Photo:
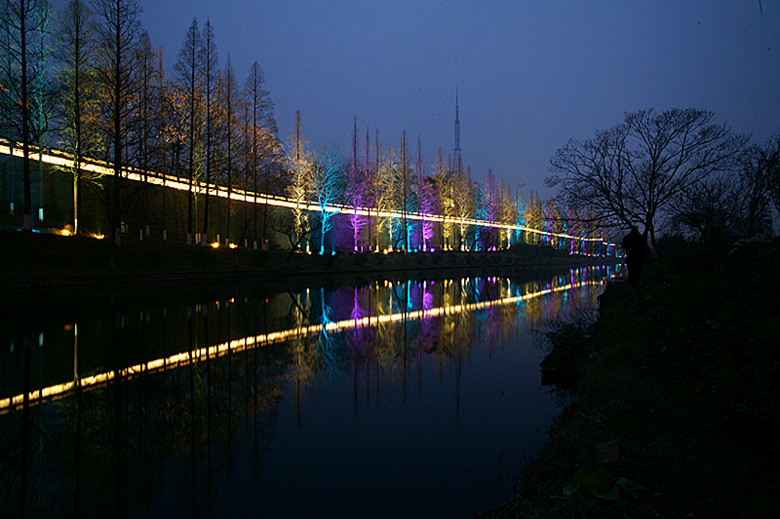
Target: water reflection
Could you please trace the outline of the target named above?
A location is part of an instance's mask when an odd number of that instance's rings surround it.
[[[386,445],[356,448],[365,440],[352,440],[340,451],[338,438],[357,434],[354,423],[366,439],[381,437],[393,429],[400,435],[442,413],[448,399],[452,409],[442,431],[429,424],[425,430],[442,437],[428,450],[453,449],[443,437],[473,427],[462,423],[463,386],[475,391],[516,375],[514,361],[530,365],[531,387],[538,387],[538,367],[527,349],[497,366],[490,361],[521,340],[520,333],[568,313],[594,308],[599,286],[613,273],[606,267],[589,267],[542,279],[486,277],[416,281],[386,281],[335,288],[315,287],[296,292],[235,294],[206,303],[119,308],[108,305],[69,324],[0,335],[0,343],[9,347],[0,357],[0,430],[4,447],[0,461],[0,514],[31,517],[57,510],[74,517],[186,515],[193,518],[220,515],[255,516],[260,510],[271,516],[350,516],[371,507],[370,515],[381,516],[380,496],[355,496],[326,504],[337,491],[308,490],[307,497],[320,496],[320,504],[304,505],[285,481],[308,481],[311,487],[327,487],[333,483],[315,477],[311,462],[344,464],[339,473],[345,486],[356,485],[354,470],[371,459],[372,473],[387,494],[397,482],[383,482],[380,472],[393,463],[382,456],[421,456],[420,452],[383,452]],[[466,512],[455,491],[445,505],[428,491],[429,504],[411,498],[404,508],[387,509],[388,516],[418,512],[430,517]],[[490,496],[466,503],[474,514],[491,505]],[[321,441],[325,436],[338,454],[325,462]],[[317,451],[295,463],[291,459],[312,448]],[[432,478],[450,481],[452,468]],[[352,421],[337,414],[343,403]],[[395,479],[415,479],[416,474],[402,473]],[[498,373],[482,370],[483,359]],[[481,421],[504,420],[486,414]],[[296,465],[300,473],[285,476]],[[306,437],[306,444],[289,445]]]

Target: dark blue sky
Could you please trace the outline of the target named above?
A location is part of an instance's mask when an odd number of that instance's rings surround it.
[[[364,139],[365,128],[379,129],[382,145],[397,148],[404,129],[416,155],[417,134],[422,136],[424,162],[431,166],[438,147],[452,153],[455,89],[459,89],[462,156],[480,182],[488,168],[511,185],[524,184],[522,194],[534,189],[549,195],[543,185],[551,155],[570,138],[587,138],[622,121],[624,112],[645,108],[691,107],[709,109],[739,132],[751,133],[758,142],[780,131],[780,1],[699,0],[487,1],[428,0],[422,1],[312,1],[140,0],[144,12],[141,19],[155,46],[163,46],[169,67],[173,62],[194,16],[202,27],[209,18],[214,28],[221,66],[230,52],[237,79],[243,84],[252,61],[259,62],[275,105],[280,136],[285,142],[293,129],[295,110],[301,110],[303,133],[313,147],[335,143],[349,155],[353,116]]]

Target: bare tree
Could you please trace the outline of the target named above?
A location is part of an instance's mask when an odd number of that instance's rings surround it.
[[[224,73],[220,77],[219,91],[220,101],[216,104],[219,111],[217,119],[220,123],[222,136],[221,143],[221,153],[223,157],[223,164],[225,175],[225,181],[227,189],[226,228],[226,238],[230,243],[231,229],[231,193],[234,188],[234,176],[235,156],[238,139],[237,132],[238,125],[237,114],[237,106],[240,101],[237,85],[231,62],[230,54],[228,54],[227,63]]]
[[[134,0],[95,0],[93,9],[98,19],[99,50],[98,77],[106,101],[104,109],[108,116],[108,125],[104,128],[106,145],[112,149],[114,176],[111,189],[111,194],[107,201],[109,220],[113,228],[113,243],[115,247],[119,246],[120,225],[124,210],[120,192],[123,185],[122,174],[126,159],[124,146],[129,132],[128,123],[131,106],[131,96],[133,92],[133,72],[136,65],[134,58],[140,35],[140,24],[137,17],[140,13],[140,8]]]
[[[74,155],[70,171],[73,177],[73,233],[79,233],[79,222],[81,210],[82,188],[84,173],[81,166],[83,157],[94,154],[98,140],[97,129],[94,124],[90,124],[90,112],[94,110],[95,82],[95,72],[91,64],[96,56],[96,30],[90,9],[80,0],[71,0],[62,15],[59,33],[58,58],[61,64],[60,73],[60,82],[62,86],[62,102],[61,107],[63,124],[61,146]],[[90,174],[90,180],[97,180]]]
[[[188,200],[187,205],[187,233],[186,240],[187,244],[192,244],[193,234],[193,206],[194,202],[193,185],[199,168],[200,116],[201,80],[200,74],[201,66],[199,50],[202,46],[200,33],[196,18],[192,23],[187,31],[174,68],[175,73],[179,88],[186,95],[186,116],[187,136],[185,146],[187,153]]]
[[[421,221],[419,226],[418,241],[418,247],[424,251],[428,251],[428,241],[433,238],[434,232],[434,222],[427,216],[435,213],[437,201],[433,183],[426,173],[422,155],[421,139],[418,134],[418,145],[416,170],[416,174],[415,178],[416,182],[415,189],[418,201],[418,207],[421,214]]]
[[[259,235],[263,244],[267,241],[268,210],[268,204],[263,205],[262,226],[259,230],[256,204],[258,190],[261,189],[266,195],[271,194],[272,187],[271,182],[274,172],[273,163],[281,159],[281,144],[278,139],[276,123],[274,119],[274,108],[269,91],[265,89],[265,78],[262,70],[257,62],[253,62],[244,86],[243,94],[248,110],[249,119],[247,122],[249,151],[248,174],[252,179],[254,198],[254,228],[255,240]],[[258,179],[262,167],[262,187],[258,183]]]
[[[202,231],[202,244],[206,246],[208,242],[209,220],[209,191],[212,178],[213,160],[212,129],[213,119],[213,107],[216,79],[218,75],[218,58],[215,40],[214,32],[209,20],[207,20],[201,40],[200,59],[203,70],[203,88],[205,111],[205,176],[206,190],[204,198],[203,224]]]
[[[321,233],[320,254],[325,254],[327,233],[333,228],[332,217],[337,213],[331,209],[333,205],[341,201],[344,187],[346,172],[345,160],[339,149],[335,145],[330,147],[316,150],[312,160],[311,180],[313,197],[319,208],[319,225]]]
[[[780,143],[774,138],[763,145],[754,145],[747,149],[738,172],[714,175],[682,191],[676,199],[670,211],[672,215],[671,222],[677,230],[685,234],[692,235],[702,241],[708,241],[739,236],[749,236],[759,233],[771,233],[771,216],[773,176],[777,180],[778,157],[780,159]]]
[[[571,140],[551,158],[551,170],[561,174],[548,177],[547,184],[551,187],[558,186],[564,203],[577,209],[586,208],[592,212],[597,223],[603,226],[634,227],[642,226],[644,235],[655,245],[658,220],[663,217],[676,196],[682,191],[719,171],[733,171],[738,163],[740,153],[747,140],[745,136],[737,136],[724,124],[716,124],[713,112],[693,109],[672,109],[659,113],[649,109],[627,114],[623,123],[609,130],[597,132],[595,138],[584,141]]]
[[[156,155],[153,143],[153,125],[155,121],[154,114],[159,97],[154,94],[154,76],[158,71],[156,66],[158,59],[152,47],[150,38],[146,31],[142,31],[137,45],[135,58],[137,62],[134,95],[136,108],[134,115],[135,129],[133,142],[135,149],[134,163],[141,169],[144,181],[140,186],[141,203],[140,218],[143,225],[141,236],[145,236],[149,231],[149,216],[148,189],[147,184],[152,156]]]
[[[357,130],[356,117],[353,121],[352,150],[352,157],[347,169],[345,181],[344,192],[345,203],[350,206],[350,212],[348,217],[349,225],[353,233],[353,251],[357,252],[359,249],[358,241],[364,227],[367,222],[367,217],[358,212],[366,206],[367,192],[367,179],[366,170],[357,157]]]
[[[437,160],[433,167],[432,181],[435,193],[435,199],[437,203],[436,212],[443,217],[443,221],[441,225],[441,248],[451,248],[452,231],[454,216],[454,207],[452,182],[451,181],[452,175],[443,158],[442,148],[438,148]]]
[[[749,169],[753,170],[752,175],[760,182],[764,182],[768,187],[770,199],[776,211],[780,211],[780,134],[771,137],[762,145],[758,145],[751,148],[749,155],[750,160]]]
[[[32,231],[32,211],[30,142],[34,140],[32,115],[30,109],[36,94],[35,89],[41,85],[37,74],[42,72],[41,67],[36,67],[35,56],[44,49],[36,49],[36,43],[40,46],[42,38],[36,41],[34,36],[42,30],[47,22],[48,10],[46,0],[18,0],[4,2],[0,27],[3,32],[1,40],[3,51],[7,58],[1,62],[4,88],[0,89],[3,97],[2,109],[7,115],[7,128],[11,130],[9,137],[10,142],[21,141],[23,157],[23,230]]]
[[[291,199],[294,204],[292,211],[292,232],[290,240],[295,249],[301,246],[305,238],[307,250],[309,249],[309,237],[311,233],[311,226],[309,220],[309,212],[307,207],[311,197],[312,181],[312,167],[309,155],[305,148],[305,143],[301,134],[301,127],[300,112],[296,110],[296,128],[290,146],[291,150],[288,156],[287,168],[289,179],[286,191],[287,196]]]

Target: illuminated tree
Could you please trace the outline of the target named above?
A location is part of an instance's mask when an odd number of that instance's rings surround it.
[[[256,60],[252,65],[244,86],[243,95],[245,104],[248,110],[247,114],[248,118],[246,126],[247,134],[245,138],[249,147],[249,153],[246,173],[252,181],[252,190],[254,194],[254,234],[256,239],[259,234],[263,244],[267,239],[268,203],[263,206],[262,227],[258,230],[257,201],[256,195],[260,187],[257,181],[262,169],[262,191],[267,194],[271,194],[273,176],[275,172],[274,163],[282,158],[282,147],[277,135],[277,129],[274,117],[274,107],[270,97],[270,93],[265,87],[265,81],[264,74]]]
[[[626,114],[623,123],[608,130],[597,132],[594,138],[584,141],[571,140],[551,158],[551,169],[560,174],[548,177],[547,182],[550,187],[558,186],[565,205],[591,208],[597,223],[602,226],[643,227],[643,232],[655,247],[657,221],[665,216],[679,193],[693,186],[714,173],[733,171],[746,141],[744,136],[735,136],[725,124],[717,125],[713,112],[691,109],[672,109],[659,113],[651,109]]]
[[[43,78],[37,77],[45,71],[36,61],[36,57],[43,53],[44,49],[38,48],[44,41],[40,36],[47,23],[48,5],[45,0],[18,0],[4,2],[1,15],[0,28],[3,32],[0,38],[5,56],[2,62],[2,107],[4,114],[6,130],[10,130],[8,137],[12,141],[21,141],[23,158],[22,162],[23,174],[23,230],[32,231],[31,163],[29,144],[35,140],[34,123],[34,115],[31,111],[37,97],[42,96],[43,92],[37,92],[43,85]]]
[[[308,206],[312,191],[312,175],[313,169],[309,153],[305,149],[305,143],[301,134],[300,112],[296,110],[296,126],[287,158],[288,183],[286,193],[294,205],[291,210],[293,222],[291,228],[293,235],[292,242],[294,251],[298,249],[303,240],[307,241],[306,249],[310,249],[307,237],[311,234]]]
[[[367,222],[367,217],[360,212],[366,205],[368,190],[367,168],[357,159],[357,126],[355,117],[353,123],[352,152],[352,158],[347,168],[346,173],[344,191],[344,201],[350,209],[348,217],[349,225],[353,233],[353,249],[356,253],[359,249],[359,239],[363,228]]]
[[[158,58],[156,53],[152,48],[149,36],[146,31],[142,31],[136,51],[137,51],[135,58],[137,65],[135,72],[137,76],[134,81],[135,90],[133,94],[135,109],[132,115],[135,122],[135,153],[134,162],[142,170],[144,182],[140,185],[141,193],[140,219],[148,223],[148,191],[146,183],[153,156],[157,156],[159,151],[154,148],[153,137],[156,133],[154,127],[155,119],[153,115],[160,97],[154,93],[154,87],[155,77],[158,72],[157,67]],[[148,233],[148,225],[142,231],[142,236]]]
[[[214,121],[213,113],[214,109],[213,103],[216,86],[216,80],[218,73],[218,58],[215,40],[214,32],[209,20],[207,20],[200,42],[201,46],[199,51],[203,77],[203,99],[205,110],[205,147],[204,151],[205,157],[205,181],[206,187],[204,201],[202,236],[202,244],[206,245],[209,241],[208,237],[209,225],[209,191],[212,179],[213,161],[212,126]]]
[[[344,186],[346,170],[344,158],[336,146],[316,150],[311,162],[311,189],[314,200],[319,208],[318,216],[321,236],[320,251],[321,255],[325,253],[327,233],[331,230],[333,225],[332,218],[336,213],[333,209],[333,205],[341,201]]]
[[[564,219],[558,207],[553,199],[549,199],[544,204],[544,228],[546,232],[551,233],[546,235],[546,240],[548,244],[557,249],[561,239],[553,234],[562,234],[564,230]]]
[[[498,187],[495,183],[495,179],[491,169],[489,169],[486,175],[485,182],[482,192],[482,200],[477,213],[482,220],[490,224],[495,224],[499,222],[500,204],[500,197]],[[498,247],[498,231],[495,227],[487,226],[479,233],[485,250],[494,249]]]
[[[236,107],[240,100],[238,89],[229,53],[227,63],[224,73],[219,77],[219,101],[216,106],[218,113],[216,117],[219,127],[218,148],[215,153],[222,159],[218,161],[224,171],[225,183],[227,188],[226,229],[226,238],[230,243],[231,221],[231,201],[230,196],[234,186],[234,169],[236,161],[236,151],[239,136],[237,130],[239,126]]]
[[[525,207],[525,215],[524,217],[526,225],[529,229],[541,231],[543,228],[544,218],[544,214],[541,203],[537,195],[532,194],[529,202]],[[531,244],[536,244],[540,242],[541,233],[529,232],[526,237],[526,243]]]
[[[109,115],[108,126],[104,128],[106,145],[111,148],[111,159],[113,163],[114,175],[108,206],[109,220],[113,228],[114,245],[119,246],[120,221],[125,211],[126,200],[121,200],[120,191],[123,185],[122,172],[126,159],[125,143],[129,134],[128,119],[131,97],[133,90],[133,73],[136,63],[133,58],[138,44],[140,27],[137,17],[141,10],[134,0],[97,0],[94,5],[95,14],[100,22],[98,26],[99,44],[98,80],[103,94],[103,112]]]
[[[43,1],[39,4],[37,29],[31,33],[31,76],[33,80],[30,98],[31,126],[31,140],[37,143],[39,151],[45,148],[44,136],[51,133],[51,123],[59,96],[59,87],[56,76],[52,51],[54,45],[51,22],[52,18],[48,2]],[[42,219],[43,197],[43,161],[38,160],[39,192],[39,208],[41,208],[40,218]]]
[[[452,172],[452,176],[450,180],[454,215],[458,223],[460,243],[459,246],[460,250],[466,250],[467,246],[467,241],[468,225],[466,220],[473,217],[475,208],[474,195],[476,186],[471,182],[470,175],[470,171],[465,173],[460,168]]]
[[[61,17],[57,55],[60,62],[60,83],[62,87],[62,99],[61,108],[63,124],[60,144],[64,150],[73,154],[73,161],[69,169],[73,178],[73,232],[78,234],[84,175],[81,167],[82,157],[94,155],[98,139],[94,118],[95,75],[91,64],[95,58],[96,45],[95,34],[96,29],[89,8],[81,0],[72,0],[66,7]]]
[[[450,171],[444,161],[441,148],[438,148],[437,160],[433,167],[432,183],[435,194],[436,206],[436,211],[443,219],[441,226],[441,247],[444,249],[451,248],[452,231],[454,215],[454,202],[452,196],[452,188]]]
[[[499,201],[498,221],[503,225],[508,226],[515,225],[518,213],[518,209],[514,202],[511,192],[511,188],[504,184],[503,179],[499,184]],[[506,248],[510,248],[511,236],[511,231],[505,227],[499,229],[499,247],[502,247],[505,239],[506,241]]]
[[[200,33],[196,18],[187,31],[174,68],[178,87],[185,97],[187,104],[183,106],[186,117],[184,121],[187,135],[184,147],[187,153],[187,169],[188,191],[187,214],[187,244],[192,244],[193,232],[193,184],[200,167],[199,160],[200,124],[201,82],[200,72],[201,62],[199,51],[202,46]]]
[[[422,214],[419,230],[418,246],[424,251],[428,251],[428,242],[434,237],[434,222],[428,217],[435,213],[437,205],[436,194],[432,180],[425,173],[421,149],[421,141],[418,135],[418,148],[416,174],[416,185],[415,189],[417,196],[419,205],[419,209]]]
[[[403,193],[402,189],[403,175],[399,164],[395,159],[392,148],[388,148],[387,152],[379,158],[376,174],[377,187],[376,192],[376,205],[378,214],[385,213],[379,217],[378,229],[386,228],[390,248],[395,248],[402,239],[402,234],[396,239],[396,218],[389,213],[401,210]],[[377,235],[377,244],[380,239]]]

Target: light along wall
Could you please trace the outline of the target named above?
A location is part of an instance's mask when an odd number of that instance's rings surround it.
[[[489,227],[514,231],[520,231],[547,237],[565,238],[588,242],[598,242],[611,248],[617,247],[615,243],[607,242],[600,238],[585,238],[562,233],[554,233],[517,225],[502,224],[469,218],[449,218],[436,214],[411,211],[381,211],[363,207],[356,207],[340,204],[325,205],[325,211],[335,213],[356,214],[368,217],[407,219],[443,223],[460,223],[471,226]],[[234,188],[229,191],[223,186],[215,185],[206,186],[193,182],[193,192],[200,195],[216,196],[246,203],[298,209],[314,212],[321,212],[321,207],[315,203],[297,203],[288,198]],[[189,191],[189,183],[178,177],[126,166],[123,170],[123,177],[133,181],[142,182],[183,191]],[[49,153],[29,152],[30,159],[61,167],[73,167],[73,156],[58,150],[49,150]],[[86,159],[81,162],[81,169],[99,175],[113,175],[114,171],[111,163],[93,159]],[[0,154],[11,155],[11,149],[6,141],[0,141]],[[21,158],[23,154],[20,145],[13,148],[13,156]]]

